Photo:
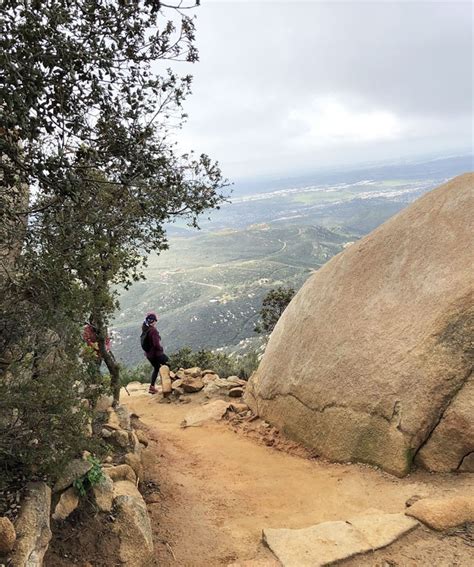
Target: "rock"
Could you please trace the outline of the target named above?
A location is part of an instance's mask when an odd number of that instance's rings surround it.
[[[238,414],[242,413],[247,412],[249,408],[248,408],[247,404],[243,403],[236,402],[232,402],[229,407],[230,410]]]
[[[43,559],[52,536],[50,526],[51,489],[43,482],[30,482],[26,488],[26,497],[22,505],[20,513],[15,525],[17,538],[11,557],[10,563],[11,567],[42,567],[43,563]]]
[[[210,383],[219,378],[218,374],[205,371],[205,373],[203,373],[202,380],[205,385],[209,384]]]
[[[239,386],[245,386],[247,382],[241,379],[237,376],[229,376],[226,380],[230,387]]]
[[[161,381],[163,395],[165,396],[171,393],[172,389],[171,384],[170,371],[168,366],[163,364],[160,368],[159,373]]]
[[[13,525],[11,521],[6,517],[0,517],[0,555],[10,553],[15,543],[16,539],[16,533]]]
[[[177,379],[177,378],[176,374],[172,371],[170,371],[170,377],[172,381]]]
[[[419,500],[406,510],[406,514],[419,520],[433,529],[438,530],[444,530],[465,524],[474,522],[474,495],[470,494],[469,495],[438,499],[428,498]]]
[[[117,445],[122,448],[127,448],[129,445],[129,436],[128,432],[120,429],[112,431],[112,433],[110,439],[112,441]]]
[[[79,496],[75,488],[71,487],[62,493],[53,513],[52,518],[57,521],[65,520],[79,505]]]
[[[458,469],[461,472],[474,472],[474,452],[472,452],[464,457]]]
[[[108,410],[112,405],[113,401],[113,396],[101,395],[98,399],[95,406],[95,410],[98,412],[104,412]]]
[[[234,398],[238,398],[243,396],[244,392],[244,389],[241,387],[235,387],[229,390],[229,396]]]
[[[417,521],[406,521],[407,517],[402,514],[384,514],[376,515],[371,515],[351,519],[347,521],[338,521],[326,522],[302,529],[263,529],[263,540],[276,556],[284,567],[316,567],[325,565],[386,546],[417,526]]]
[[[120,428],[126,430],[130,430],[131,428],[130,413],[127,408],[126,406],[121,405],[115,408],[115,412],[118,418]]]
[[[453,399],[445,412],[439,424],[431,434],[428,440],[418,453],[416,459],[416,463],[431,471],[442,472],[448,472],[457,470],[462,462],[464,457],[474,451],[474,376],[472,376]]]
[[[86,460],[79,459],[75,459],[67,464],[63,472],[57,481],[53,488],[53,493],[60,492],[72,485],[74,481],[84,476],[92,467],[92,463]]]
[[[472,261],[471,212],[474,206],[473,195],[474,173],[460,176],[425,195],[362,239],[333,258],[309,278],[285,310],[272,333],[259,367],[246,388],[245,400],[254,412],[291,436],[330,460],[344,462],[360,461],[378,466],[400,477],[410,470],[414,456],[420,448],[419,462],[432,470],[456,470],[469,445],[464,433],[465,428],[472,431],[474,412],[466,415],[463,409],[471,398],[470,371],[473,362],[469,352],[473,323],[472,273],[466,268]]]
[[[183,379],[178,379],[173,382],[172,383],[172,390],[174,390],[180,388],[183,382]]]
[[[116,430],[121,429],[119,417],[118,416],[113,407],[107,409],[107,421],[105,425],[107,427],[113,430]]]
[[[136,430],[135,431],[136,435],[140,443],[142,443],[146,448],[149,444],[149,440],[146,434],[143,430],[138,429]]]
[[[135,432],[136,431],[129,431],[129,444],[131,448],[134,453],[139,453],[142,449],[138,438]]]
[[[104,477],[101,482],[97,484],[92,487],[92,491],[97,508],[102,512],[111,512],[114,496],[114,484],[112,479],[109,475],[104,473]]]
[[[111,430],[107,429],[108,428],[103,428],[101,431],[101,437],[105,439],[110,438],[112,434]]]
[[[186,379],[182,380],[181,387],[185,393],[194,393],[199,391],[203,389],[204,385],[203,381],[199,378],[187,377]]]
[[[107,458],[106,456],[104,462],[108,464],[113,463],[113,459],[112,456],[108,455]]]
[[[136,498],[141,498],[141,494],[135,484],[131,482],[126,480],[121,480],[123,481],[118,481],[114,483],[113,487],[113,491],[114,499],[120,496],[130,496]]]
[[[203,390],[208,397],[212,397],[214,395],[218,395],[222,394],[223,395],[227,394],[227,391],[234,387],[240,385],[231,380],[230,382],[226,379],[217,378],[205,385],[204,390]]]
[[[424,497],[417,495],[415,495],[411,497],[405,502],[405,506],[408,507],[412,506],[414,504],[419,500],[423,498]]]
[[[135,484],[137,479],[134,471],[130,465],[126,464],[121,464],[107,468],[107,475],[112,479],[114,483],[122,481],[128,481]]]
[[[193,367],[184,370],[185,375],[194,377],[196,378],[201,377],[201,368],[197,367]]]
[[[185,378],[186,376],[186,375],[183,369],[181,369],[176,372],[175,375],[176,379],[181,379],[181,380]]]
[[[142,482],[144,479],[144,471],[142,462],[140,458],[137,454],[133,453],[127,453],[124,457],[124,462],[132,468],[139,482]]]
[[[207,421],[218,421],[224,416],[230,404],[223,400],[215,400],[193,410],[188,414],[182,424],[183,427],[198,426]]]
[[[223,392],[224,392],[219,385],[215,383],[217,381],[213,381],[205,385],[203,392],[205,393],[206,397],[210,398]]]
[[[145,502],[136,488],[133,484],[125,481],[114,483],[115,497],[114,502],[116,513],[116,518],[113,529],[119,538],[119,557],[121,562],[127,567],[143,567],[151,563],[153,555],[153,543],[151,526]]]

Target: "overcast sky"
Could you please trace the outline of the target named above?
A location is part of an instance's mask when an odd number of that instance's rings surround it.
[[[202,0],[197,13],[197,43],[201,60],[190,69],[194,76],[193,93],[185,105],[190,118],[180,135],[180,146],[206,153],[220,162],[225,175],[232,178],[266,175],[292,175],[334,165],[389,160],[432,153],[449,154],[472,151],[472,100],[473,96],[472,55],[472,2],[399,1],[395,2],[290,1]]]

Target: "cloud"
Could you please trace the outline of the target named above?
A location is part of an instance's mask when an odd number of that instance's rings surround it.
[[[204,1],[197,13],[197,33],[200,62],[190,70],[194,75],[193,93],[186,105],[190,118],[180,136],[180,146],[206,152],[220,161],[226,175],[235,176],[309,169],[320,163],[338,163],[436,151],[440,152],[472,147],[472,19],[470,2],[244,2]]]

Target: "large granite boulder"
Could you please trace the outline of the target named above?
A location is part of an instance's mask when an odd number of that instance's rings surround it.
[[[457,470],[466,456],[474,450],[474,438],[464,433],[473,427],[474,412],[465,411],[471,395],[473,316],[473,247],[474,173],[458,177],[427,194],[371,233],[332,259],[308,280],[284,312],[273,332],[259,368],[249,382],[245,400],[256,413],[327,458],[337,461],[357,461],[375,464],[394,474],[403,475],[409,471],[415,456],[420,451],[419,463],[431,470]]]

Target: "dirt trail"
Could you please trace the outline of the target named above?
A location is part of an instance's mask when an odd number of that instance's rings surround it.
[[[277,564],[270,552],[261,545],[262,527],[300,528],[324,521],[345,519],[375,508],[388,513],[404,511],[406,499],[416,494],[424,496],[458,493],[473,489],[470,475],[433,475],[418,473],[401,480],[365,466],[331,464],[290,455],[262,445],[233,431],[226,422],[207,424],[201,427],[181,428],[180,423],[193,407],[202,400],[196,395],[189,396],[191,403],[159,404],[158,399],[141,392],[121,400],[145,423],[152,441],[148,451],[148,478],[159,485],[159,492],[150,493],[147,498],[152,519],[157,553],[157,562],[160,566],[209,567],[233,564],[269,567]],[[460,565],[464,563],[449,563],[445,565]]]

